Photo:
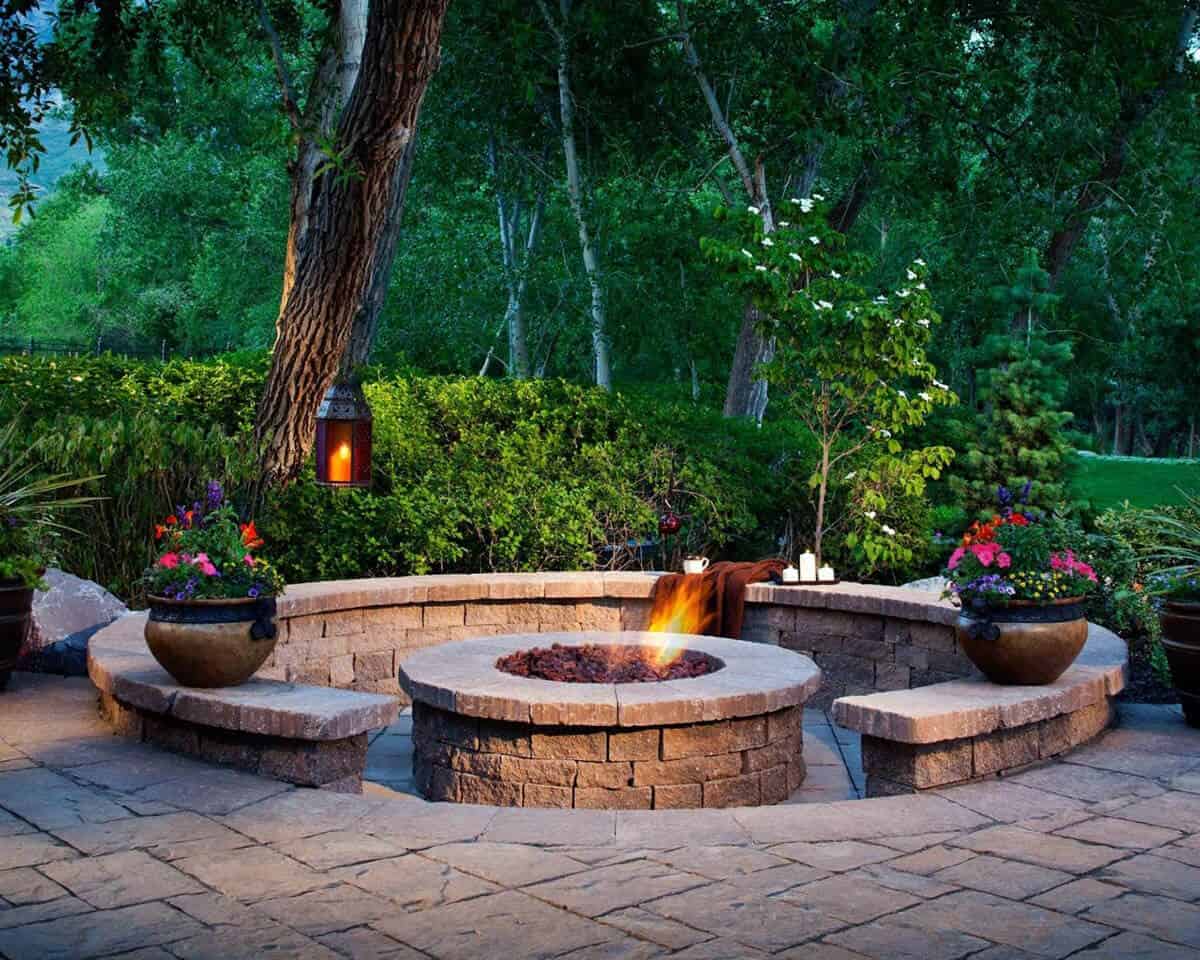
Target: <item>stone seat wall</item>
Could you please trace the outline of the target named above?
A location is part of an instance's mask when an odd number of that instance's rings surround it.
[[[391,695],[408,702],[397,681],[399,665],[410,653],[440,644],[493,635],[592,630],[641,630],[647,627],[656,573],[538,573],[430,576],[301,584],[290,587],[279,603],[280,642],[258,677]],[[958,613],[927,592],[848,583],[829,587],[780,587],[762,584],[749,586],[742,639],[779,645],[811,656],[824,672],[824,683],[809,705],[824,710],[839,696],[903,689],[974,675],[974,668],[958,648],[953,627]]]

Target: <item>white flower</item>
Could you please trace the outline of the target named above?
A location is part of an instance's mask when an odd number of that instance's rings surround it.
[[[920,326],[927,328],[931,327],[931,322],[929,318],[923,317],[917,321]]]
[[[815,245],[820,245],[820,238],[814,235],[808,238],[810,242]]]
[[[922,400],[926,402],[932,402],[932,396],[928,392],[922,391],[919,395]]]
[[[742,247],[741,251],[746,257],[753,260],[755,255],[748,250]]]
[[[923,282],[921,282],[917,284],[917,289],[924,290],[926,289],[926,284]]]
[[[902,298],[906,298],[910,295],[911,291],[907,289],[902,289],[904,290],[897,291],[897,295]]]
[[[910,269],[906,270],[906,275],[907,279],[912,280],[917,280],[917,274]]]
[[[877,304],[887,304],[887,298],[881,295],[874,298],[873,302]]]
[[[936,379],[935,378],[932,382],[937,389],[942,390],[947,390],[949,389],[948,385]]]
[[[761,211],[759,207],[750,204],[747,208],[748,212],[757,215],[761,213]]]
[[[801,204],[803,201],[799,198],[793,197],[789,198],[789,202],[793,204]]]
[[[916,264],[924,266],[925,265],[925,261],[924,260],[920,258],[916,258],[913,262]]]
[[[801,199],[800,204],[802,213],[808,213],[812,212],[814,205],[811,199]]]
[[[886,438],[892,438],[892,432],[886,428],[879,431],[880,435]]]
[[[792,252],[788,254],[791,258],[798,262],[802,262],[802,259],[796,252]]]
[[[846,475],[844,479],[848,481],[854,479],[858,471],[852,471]]]
[[[774,245],[774,242],[768,237],[764,237],[760,243],[765,247],[770,247]]]
[[[897,389],[897,392],[900,397],[907,399],[907,392],[902,389]]]
[[[864,515],[869,519],[875,519],[877,515],[877,511],[871,510],[870,511],[866,511]]]
[[[764,265],[759,264],[755,266],[755,271],[766,272],[768,268]]]
[[[895,535],[897,531],[893,528],[886,524],[882,524],[881,528],[884,533],[890,537]]]
[[[818,201],[822,201],[826,198],[822,195],[817,193],[813,193],[813,199]]]
[[[842,275],[838,271],[831,269],[830,274],[833,279],[841,279]]]
[[[790,221],[780,220],[778,224],[779,227],[784,228],[791,226]]]
[[[817,309],[827,310],[828,309],[832,309],[833,305],[832,303],[824,300],[818,300],[815,305]]]
[[[901,318],[895,318],[892,323],[893,327],[898,328],[903,326],[904,320]]]

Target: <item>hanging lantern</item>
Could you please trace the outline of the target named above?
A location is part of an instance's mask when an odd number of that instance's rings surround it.
[[[327,391],[317,414],[316,451],[317,483],[328,486],[368,488],[371,482],[372,436],[372,413],[360,386],[355,383],[335,383]]]

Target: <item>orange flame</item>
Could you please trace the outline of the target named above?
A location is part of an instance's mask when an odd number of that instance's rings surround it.
[[[681,656],[684,650],[683,642],[676,634],[699,634],[702,623],[702,578],[699,574],[685,577],[675,593],[669,606],[653,612],[648,630],[652,632],[672,634],[661,641],[655,659],[658,666],[670,665]]]

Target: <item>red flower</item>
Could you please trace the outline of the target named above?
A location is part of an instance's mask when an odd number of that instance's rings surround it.
[[[249,549],[255,549],[262,546],[264,542],[259,535],[256,529],[253,521],[240,526],[243,545]]]
[[[160,524],[156,524],[154,529],[155,531],[155,540],[161,540],[166,532],[166,527]]]
[[[1029,525],[1029,520],[1025,515],[1018,513],[1014,513],[1009,519],[1009,523],[1016,526],[1025,526]]]

